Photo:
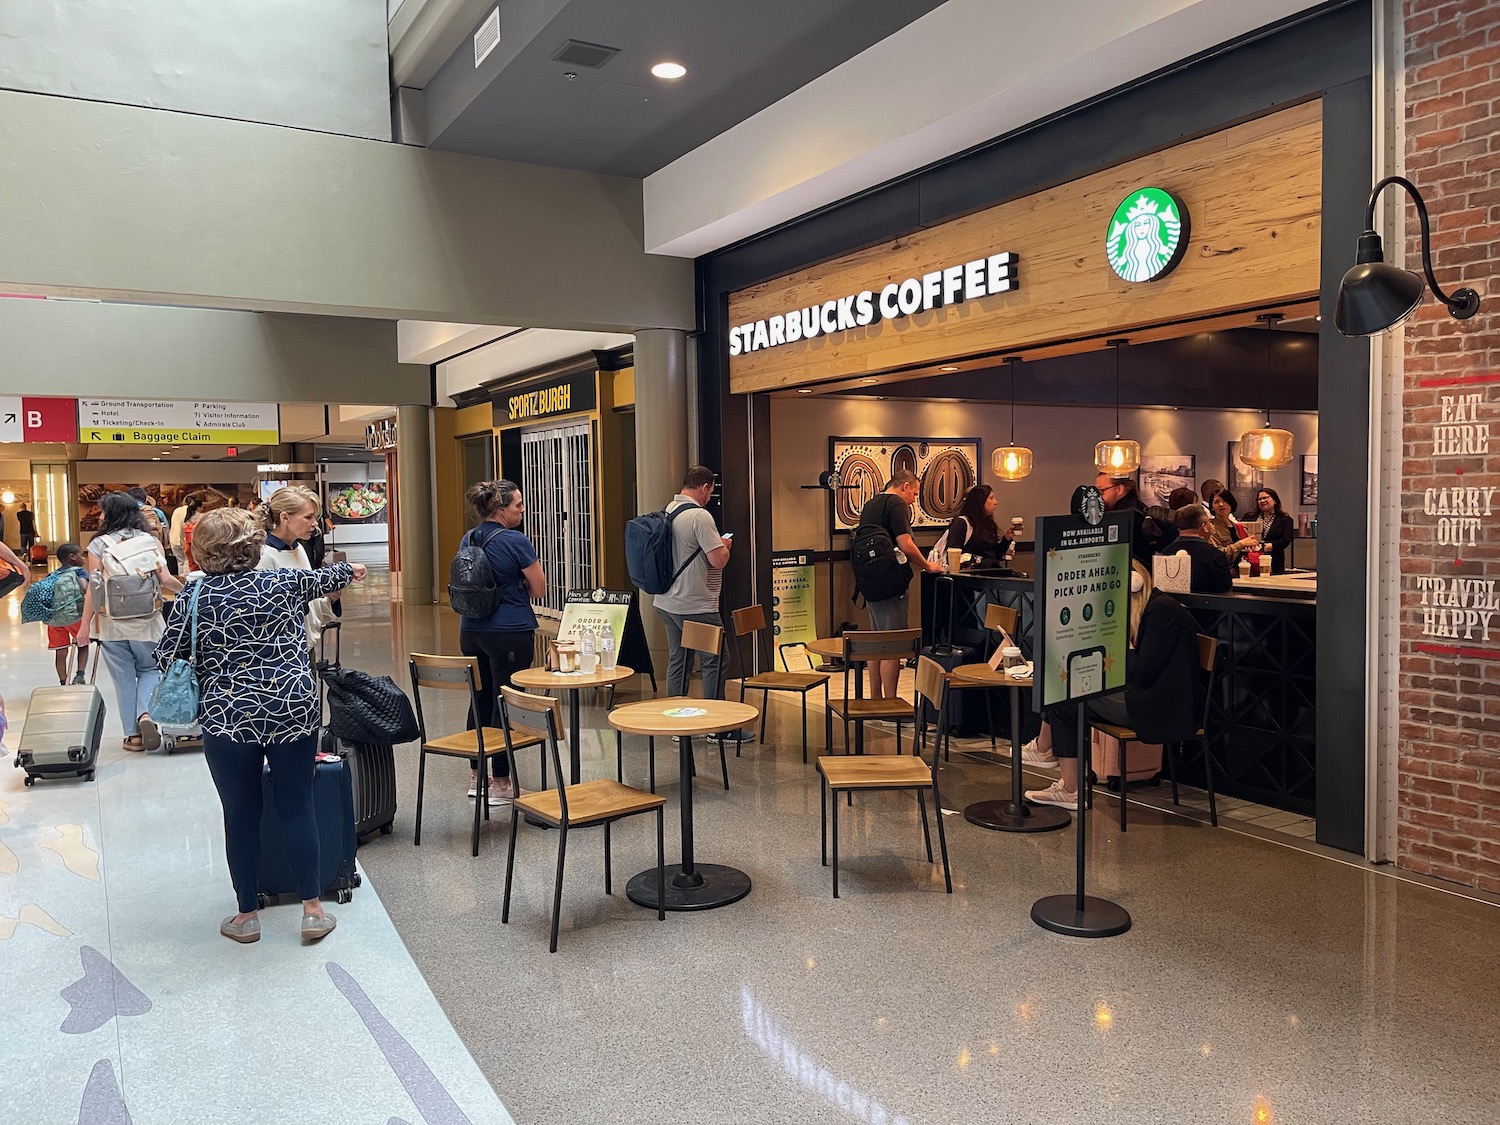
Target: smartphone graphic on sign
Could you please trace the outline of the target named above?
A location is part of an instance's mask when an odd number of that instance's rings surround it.
[[[1104,690],[1104,664],[1105,650],[1103,646],[1091,648],[1070,653],[1067,660],[1068,698],[1077,698],[1100,693]]]

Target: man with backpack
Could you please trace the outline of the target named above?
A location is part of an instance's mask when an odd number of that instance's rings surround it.
[[[928,560],[914,542],[909,512],[919,493],[920,483],[915,473],[905,469],[894,471],[883,492],[866,503],[861,511],[860,522],[851,536],[850,549],[857,590],[865,599],[873,631],[901,630],[908,627],[908,588],[912,575],[910,563],[931,572],[942,572],[941,564]],[[897,699],[901,660],[870,661],[870,699]]]
[[[683,623],[690,620],[721,626],[717,582],[710,583],[710,571],[720,571],[728,563],[731,539],[720,536],[713,518],[705,507],[713,491],[715,475],[709,468],[697,464],[687,469],[681,490],[664,508],[671,534],[672,581],[668,588],[655,596],[655,609],[666,630],[669,653],[667,683],[669,696],[685,696],[692,669],[693,651],[682,646]],[[704,698],[717,698],[720,678],[720,655],[701,653]]]

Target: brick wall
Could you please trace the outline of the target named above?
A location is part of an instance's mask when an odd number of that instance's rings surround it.
[[[1435,273],[1445,292],[1467,284],[1485,298],[1476,318],[1455,322],[1431,296],[1407,325],[1405,348],[1401,566],[1402,580],[1398,864],[1407,869],[1500,893],[1500,282],[1500,5],[1493,0],[1405,0],[1407,175],[1425,195],[1432,217]],[[1414,210],[1407,209],[1407,267],[1421,270]]]

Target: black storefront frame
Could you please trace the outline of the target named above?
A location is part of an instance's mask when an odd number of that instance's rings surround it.
[[[1372,7],[1366,0],[1317,8],[970,151],[698,260],[696,274],[700,331],[697,335],[702,460],[723,470],[725,524],[768,530],[753,560],[734,558],[725,576],[725,605],[734,608],[771,589],[769,529],[773,526],[768,488],[748,485],[771,479],[770,442],[751,443],[751,434],[769,431],[770,397],[730,395],[727,334],[730,292],[1024,196],[1310,99],[1323,98],[1322,248],[1319,371],[1319,439],[1345,454],[1320,466],[1320,570],[1332,579],[1320,582],[1316,632],[1328,642],[1318,648],[1317,842],[1354,852],[1365,852],[1366,592],[1369,552],[1366,529],[1370,383],[1368,343],[1339,336],[1332,326],[1332,299],[1362,226],[1373,161]]]

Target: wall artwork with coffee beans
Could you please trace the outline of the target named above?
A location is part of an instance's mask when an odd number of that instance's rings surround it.
[[[980,480],[981,441],[975,438],[835,437],[830,439],[830,468],[837,473],[840,484],[833,504],[833,531],[849,531],[858,526],[862,505],[880,493],[894,472],[903,468],[915,473],[920,483],[918,498],[912,509],[913,528],[946,527],[960,511],[965,494]]]

